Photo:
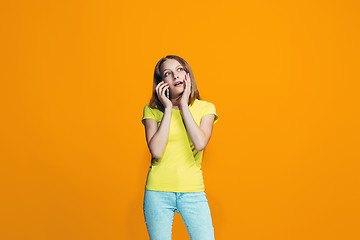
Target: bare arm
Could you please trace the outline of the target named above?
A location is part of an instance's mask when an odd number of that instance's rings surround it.
[[[162,155],[168,140],[170,124],[171,117],[172,111],[172,103],[169,98],[165,97],[165,91],[169,88],[169,84],[162,81],[156,86],[155,90],[157,95],[165,108],[163,116],[158,128],[157,122],[153,119],[145,119],[144,121],[146,136],[147,144],[153,158],[160,158]]]
[[[213,114],[209,114],[202,117],[201,122],[199,127],[193,118],[188,106],[184,104],[184,106],[181,106],[182,114],[183,119],[188,133],[191,140],[194,146],[197,151],[202,151],[206,146],[211,138],[214,120],[215,119],[215,115]]]
[[[160,158],[162,155],[168,140],[170,124],[172,109],[170,108],[165,108],[165,109],[159,128],[157,122],[153,119],[145,119],[144,121],[146,136],[147,144],[153,158]]]
[[[208,114],[202,117],[201,122],[199,127],[193,118],[193,117],[189,109],[188,102],[189,97],[191,92],[191,81],[189,73],[186,73],[184,80],[185,87],[184,91],[180,100],[180,107],[182,115],[183,120],[189,136],[194,146],[197,151],[201,151],[205,148],[209,141],[211,136],[214,122],[215,118],[215,114]]]

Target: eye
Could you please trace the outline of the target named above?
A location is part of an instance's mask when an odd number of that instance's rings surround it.
[[[164,75],[165,77],[169,76],[167,74],[170,72],[166,72]]]
[[[179,69],[178,67],[178,71],[180,69],[182,72],[183,70],[184,69],[180,67]]]

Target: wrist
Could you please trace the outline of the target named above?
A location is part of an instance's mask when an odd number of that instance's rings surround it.
[[[186,103],[180,103],[179,107],[181,111],[182,110],[186,108],[188,108],[188,104]]]
[[[172,112],[172,107],[165,107],[164,111],[167,112]]]

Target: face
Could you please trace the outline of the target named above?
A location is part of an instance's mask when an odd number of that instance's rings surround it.
[[[180,95],[184,90],[184,81],[186,73],[184,69],[180,63],[177,60],[173,59],[168,59],[161,65],[160,70],[161,74],[164,81],[169,84],[170,94],[173,98],[174,98]]]

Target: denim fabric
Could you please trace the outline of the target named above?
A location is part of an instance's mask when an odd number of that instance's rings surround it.
[[[189,234],[191,240],[214,240],[214,229],[212,224],[212,220],[207,198],[205,192],[169,192],[145,190],[143,209],[145,220],[150,240],[170,240],[172,233],[172,226],[175,212],[178,212],[181,216]]]

